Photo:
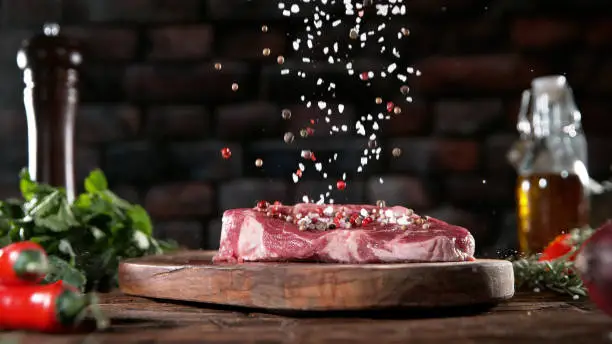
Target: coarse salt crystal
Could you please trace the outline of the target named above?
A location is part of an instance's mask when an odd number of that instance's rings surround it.
[[[397,223],[401,225],[406,225],[410,224],[409,219],[407,216],[403,216],[397,219]]]

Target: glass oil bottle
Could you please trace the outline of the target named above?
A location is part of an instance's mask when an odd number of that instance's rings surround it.
[[[531,101],[531,111],[521,114],[518,122],[529,123],[528,148],[518,163],[516,190],[519,244],[521,252],[528,254],[539,253],[558,235],[574,228],[589,225],[589,176],[587,168],[587,142],[581,127],[581,115],[574,102],[572,92],[564,76],[547,76],[534,79],[532,83],[531,97],[526,99]]]

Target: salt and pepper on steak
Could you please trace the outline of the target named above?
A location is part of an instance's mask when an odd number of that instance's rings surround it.
[[[470,232],[463,227],[452,225],[434,218],[420,216],[410,209],[399,206],[388,207],[382,202],[376,205],[334,205],[302,203],[291,206],[261,201],[253,208],[232,209],[224,212],[222,220],[222,230],[219,251],[213,259],[215,263],[268,262],[306,261],[329,263],[389,263],[412,262],[453,262],[474,260],[475,241]]]

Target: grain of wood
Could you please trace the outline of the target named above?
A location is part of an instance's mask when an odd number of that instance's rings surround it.
[[[52,335],[17,333],[0,333],[0,341],[13,340],[20,344],[56,343],[83,344],[128,343],[287,343],[293,342],[306,343],[408,343],[457,344],[480,343],[501,344],[510,343],[540,344],[544,343],[571,344],[586,342],[593,343],[610,343],[609,335],[612,328],[612,319],[597,311],[588,300],[573,301],[562,297],[544,294],[519,294],[484,313],[450,317],[447,312],[438,317],[415,319],[404,319],[401,315],[372,319],[367,312],[359,312],[353,316],[328,316],[324,313],[317,316],[282,316],[223,308],[212,309],[196,304],[159,302],[148,299],[128,296],[115,293],[100,295],[104,311],[112,320],[112,327],[104,332],[67,335]],[[470,313],[471,307],[466,307],[466,312]]]
[[[421,308],[449,307],[479,304],[494,304],[512,297],[514,290],[513,270],[510,262],[497,260],[478,260],[474,262],[419,263],[401,264],[328,264],[306,263],[253,263],[216,265],[211,263],[213,251],[186,251],[169,255],[153,256],[123,261],[119,268],[120,289],[127,294],[163,299],[200,302],[212,304],[280,310],[313,311],[353,311],[357,310],[416,307]]]

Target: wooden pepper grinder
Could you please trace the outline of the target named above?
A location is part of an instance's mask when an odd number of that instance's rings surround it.
[[[79,94],[77,85],[79,77],[78,69],[82,61],[82,56],[77,42],[60,34],[60,28],[57,23],[44,24],[43,32],[24,42],[17,55],[17,65],[23,70],[24,90],[24,104],[27,118],[28,136],[28,168],[31,176],[34,180],[56,186],[64,186],[69,201],[73,202],[75,195],[74,168],[74,137],[75,117]]]

